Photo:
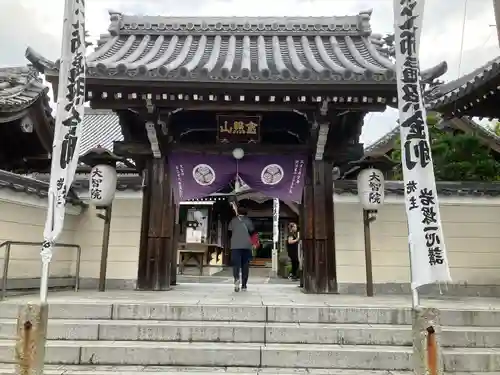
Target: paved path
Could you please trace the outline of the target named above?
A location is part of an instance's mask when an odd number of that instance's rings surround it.
[[[304,294],[296,284],[277,284],[253,283],[249,282],[249,291],[234,293],[231,283],[222,283],[180,284],[170,291],[160,292],[126,291],[113,291],[101,292],[86,290],[78,292],[65,291],[61,292],[49,292],[49,302],[60,303],[108,303],[118,302],[141,303],[196,304],[217,305],[225,304],[240,305],[288,306],[293,305],[311,306],[393,307],[411,307],[411,297],[401,295],[368,297],[349,295],[312,295]],[[443,296],[439,298],[428,298],[422,299],[422,305],[449,309],[500,310],[500,299],[473,297],[449,297]],[[31,301],[37,301],[38,295],[14,296],[8,298],[0,304],[19,304]]]

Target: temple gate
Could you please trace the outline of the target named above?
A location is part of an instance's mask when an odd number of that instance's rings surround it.
[[[333,188],[333,170],[342,172],[349,168],[347,163],[363,157],[363,145],[358,141],[366,113],[384,111],[388,105],[396,106],[396,83],[390,41],[372,33],[370,26],[371,10],[353,16],[288,18],[191,18],[132,16],[110,11],[109,35],[101,37],[96,50],[87,59],[86,96],[92,108],[114,110],[120,118],[124,141],[115,143],[113,152],[132,161],[143,177],[143,210],[137,285],[141,290],[168,290],[175,282],[177,251],[176,227],[178,212],[173,186],[175,179],[171,172],[171,153],[184,152],[205,155],[230,155],[236,149],[242,149],[247,156],[289,156],[306,155],[303,195],[300,206],[300,224],[303,242],[305,291],[311,293],[333,293],[337,292]],[[27,57],[58,91],[58,65],[28,50]]]

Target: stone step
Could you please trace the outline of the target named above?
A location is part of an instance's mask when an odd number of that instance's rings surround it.
[[[273,323],[251,322],[181,321],[92,320],[49,320],[48,339],[55,340],[150,341],[264,343],[366,345],[391,345],[412,346],[411,326],[407,325],[330,324],[312,323]],[[442,343],[443,347],[469,347],[500,348],[500,327],[443,327]],[[0,319],[0,339],[15,339],[17,322],[13,319]]]
[[[229,367],[233,366],[250,367],[306,368],[365,369],[407,371],[411,369],[412,348],[398,346],[334,345],[261,344],[152,342],[108,341],[48,341],[46,353],[46,364],[74,365],[79,364],[90,365],[199,366],[212,366]],[[452,348],[443,350],[445,370],[456,372],[500,372],[500,350],[488,348]],[[15,356],[15,342],[11,340],[0,340],[0,363],[13,363]]]
[[[144,320],[218,321],[276,322],[293,323],[343,323],[376,324],[393,324],[400,325],[411,324],[411,309],[407,307],[347,306],[317,306],[301,305],[273,306],[234,304],[219,305],[213,304],[177,304],[155,303],[127,303],[123,302],[111,303],[62,303],[56,302],[50,304],[49,317],[56,319],[83,319]],[[463,309],[457,310],[441,309],[441,320],[443,325],[456,326],[479,326],[485,327],[496,326],[500,327],[500,310],[490,309]],[[6,302],[0,310],[0,319],[9,319],[16,318],[19,306],[15,303]]]
[[[265,343],[265,322],[236,322],[198,321],[158,321],[116,320],[54,320],[50,319],[48,327],[47,336],[49,340],[72,340],[135,341],[168,341],[191,342],[220,342]],[[16,334],[17,321],[13,319],[0,319],[0,339],[14,339]]]
[[[275,367],[320,368],[352,368],[390,370],[409,370],[411,348],[397,347],[356,346],[346,347],[335,345],[271,345],[264,346],[260,344],[206,343],[148,342],[111,341],[48,341],[46,353],[46,364],[121,365],[136,365],[205,366]],[[14,341],[0,341],[0,362],[8,363],[14,359]]]
[[[393,325],[377,324],[373,325],[363,324],[345,324],[291,323],[271,323],[266,325],[266,343],[329,344],[352,345],[369,345],[412,346],[412,325]],[[443,347],[468,347],[491,348],[500,348],[500,327],[454,327],[444,326],[442,330],[441,342]]]
[[[152,373],[174,375],[211,375],[215,374],[222,375],[260,375],[258,374],[275,375],[412,375],[412,372],[406,371],[397,372],[393,371],[358,370],[338,369],[327,368],[323,369],[301,369],[279,368],[252,368],[230,367],[179,367],[157,366],[86,366],[82,365],[74,366],[58,366],[46,365],[44,369],[44,375],[109,375],[113,374],[128,375],[143,375],[148,373]],[[15,369],[13,365],[0,365],[0,375],[15,375]],[[480,375],[500,375],[483,373]],[[455,375],[466,375],[464,374],[452,374]]]
[[[188,374],[199,375],[272,375],[376,375],[412,375],[413,371],[390,371],[335,369],[331,368],[321,369],[301,369],[279,368],[252,368],[230,367],[181,367],[159,366],[87,366],[83,365],[69,366],[65,365],[61,366],[47,365],[44,368],[44,375],[110,375],[114,374],[127,375],[144,375],[148,373],[152,373],[170,375],[184,375]],[[500,372],[469,372],[465,373],[457,372],[446,372],[445,375],[500,375]],[[15,369],[14,365],[5,365],[0,364],[0,375],[16,375]]]

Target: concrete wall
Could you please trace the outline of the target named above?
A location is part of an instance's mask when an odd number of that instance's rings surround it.
[[[45,199],[40,198],[29,195],[7,191],[3,188],[0,192],[0,243],[7,241],[42,242],[43,238],[43,232],[47,211]],[[30,279],[38,279],[41,273],[40,246],[12,245],[11,249],[8,273],[9,280],[8,287],[13,288],[17,286],[16,281]],[[74,276],[76,263],[76,248],[57,247],[55,251],[50,272],[51,277],[65,278]],[[71,213],[66,216],[64,230],[58,242],[71,244],[75,244],[75,233],[79,219],[73,206],[67,210]],[[1,247],[0,252],[0,272],[2,272],[5,262],[5,247]]]
[[[500,285],[500,203],[486,204],[479,198],[466,200],[457,198],[454,203],[441,201],[441,211],[453,283],[481,285]],[[401,198],[393,198],[380,210],[377,221],[372,224],[373,270],[375,284],[407,284],[409,280],[409,269],[406,220]],[[108,287],[133,287],[136,279],[140,236],[140,222],[142,201],[138,195],[132,198],[119,197],[114,201],[108,261]],[[357,197],[336,197],[335,209],[338,280],[340,284],[355,284],[362,287],[365,281],[363,230],[361,220],[361,208],[355,202]],[[90,208],[79,215],[67,215],[65,230],[60,241],[79,244],[82,248],[81,275],[83,281],[82,286],[95,287],[99,276],[103,225],[103,221],[96,217],[96,209]],[[41,241],[45,218],[46,208],[0,201],[0,240]],[[39,248],[14,246],[13,250],[9,278],[38,278],[40,274]],[[71,249],[57,249],[50,275],[62,277],[75,275],[75,251]],[[3,251],[0,250],[0,268],[2,264]]]
[[[121,287],[115,283],[125,283],[134,285],[137,275],[142,207],[142,199],[116,199],[113,204],[108,258],[107,279],[112,280],[108,283],[110,287]],[[104,221],[95,215],[99,212],[91,207],[81,216],[75,238],[82,248],[81,276],[85,284],[94,284],[99,277]]]
[[[469,204],[441,204],[441,213],[453,283],[484,284],[500,285],[500,206]],[[373,275],[375,283],[408,283],[410,275],[407,242],[408,235],[405,213],[403,203],[385,205],[379,212],[377,219],[372,225],[371,237],[372,241]],[[365,283],[364,243],[361,208],[356,204],[339,204],[335,206],[338,275],[339,281],[345,283]]]

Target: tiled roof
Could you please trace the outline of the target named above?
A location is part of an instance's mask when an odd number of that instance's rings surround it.
[[[427,96],[427,107],[437,110],[441,107],[450,104],[472,92],[485,85],[486,85],[494,79],[500,79],[500,56],[471,72],[457,79],[435,87]],[[475,104],[471,102],[471,106]]]
[[[394,141],[399,138],[400,132],[399,126],[397,126],[387,133],[368,146],[364,150],[364,155],[376,155],[380,153],[380,149],[387,145],[390,145],[390,147],[393,147]],[[386,152],[381,152],[384,154]]]
[[[480,124],[467,117],[462,117],[460,118],[453,118],[445,121],[444,125],[456,129],[463,130],[467,129],[471,132],[474,132],[485,139],[491,140],[493,142],[489,142],[489,146],[497,152],[500,152],[500,137]],[[389,150],[393,148],[395,142],[401,133],[398,125],[394,129],[384,135],[376,141],[365,148],[364,155],[375,155],[384,154]],[[461,126],[457,126],[458,122]]]
[[[436,183],[437,191],[440,196],[461,196],[484,197],[500,197],[500,183],[496,182],[451,182],[437,181]],[[357,180],[340,180],[335,182],[335,192],[338,194],[352,194],[357,195]],[[385,193],[388,195],[404,195],[404,185],[403,181],[385,181]]]
[[[113,141],[123,141],[123,137],[119,121],[119,117],[113,112],[108,110],[96,110],[86,107],[83,119],[82,136],[80,148],[80,155],[83,155],[91,149],[99,146],[108,150],[113,151]]]
[[[44,86],[38,72],[32,67],[22,67],[0,68],[0,112],[17,112],[28,107],[38,99],[42,95],[48,92],[48,88]]]
[[[110,34],[99,41],[97,50],[88,57],[88,76],[101,76],[184,81],[235,81],[250,80],[254,81],[331,83],[338,80],[363,81],[395,81],[395,66],[386,53],[381,36],[372,34],[369,25],[371,10],[354,16],[335,17],[269,18],[228,17],[224,18],[188,18],[132,16],[111,12]]]
[[[9,189],[15,192],[23,193],[40,197],[48,197],[49,182],[38,180],[34,178],[23,176],[2,170],[0,170],[0,189]],[[83,206],[84,204],[71,188],[68,195],[68,202],[74,205],[78,205]]]

